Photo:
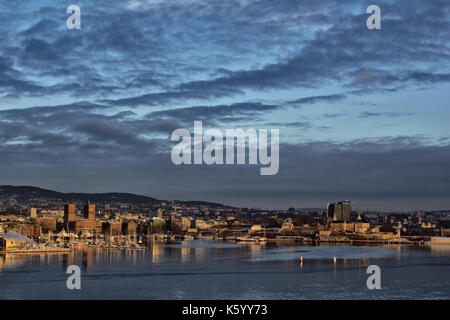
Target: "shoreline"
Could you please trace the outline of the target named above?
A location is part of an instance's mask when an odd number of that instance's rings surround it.
[[[4,250],[0,251],[0,255],[5,254],[26,254],[55,253],[55,254],[60,253],[71,253],[73,249],[67,248],[55,248],[51,249],[42,249],[16,250]]]

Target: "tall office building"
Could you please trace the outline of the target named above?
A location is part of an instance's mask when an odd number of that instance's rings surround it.
[[[329,218],[333,218],[334,216],[334,203],[327,203],[326,210],[326,217]]]
[[[89,221],[94,221],[96,220],[95,213],[96,208],[95,204],[90,204],[89,202],[84,205],[84,211],[83,209],[84,215],[84,219],[91,220]]]
[[[336,221],[350,220],[350,213],[351,209],[350,202],[349,200],[339,202],[335,203],[327,203],[327,217],[332,219]]]
[[[344,220],[343,217],[342,203],[340,202],[338,202],[334,204],[334,215],[333,219],[339,221]]]
[[[342,219],[340,220],[350,220],[350,215],[351,209],[350,202],[349,200],[345,200],[341,202],[340,202],[342,210]]]
[[[68,223],[71,222],[76,221],[76,205],[74,204],[65,204],[64,207],[64,224],[66,227],[67,228]]]

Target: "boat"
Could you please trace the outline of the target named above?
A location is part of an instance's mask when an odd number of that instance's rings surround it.
[[[245,237],[238,237],[237,236],[236,241],[245,242],[254,242],[258,241],[254,238],[247,236],[243,236]]]

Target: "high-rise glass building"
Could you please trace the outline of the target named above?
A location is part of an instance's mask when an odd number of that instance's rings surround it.
[[[336,221],[350,220],[350,213],[351,209],[350,202],[349,200],[345,200],[340,202],[334,203],[327,203],[327,217],[331,218]]]

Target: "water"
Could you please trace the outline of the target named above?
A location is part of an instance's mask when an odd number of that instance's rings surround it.
[[[293,244],[266,244],[248,243],[239,244],[198,240],[171,244],[157,243],[150,245],[146,251],[84,248],[71,254],[0,255],[0,299],[284,299],[450,299],[450,246],[437,246],[417,248],[397,245],[379,247],[323,246],[300,246]],[[79,265],[82,271],[81,290],[68,290],[66,286],[67,275],[64,270],[71,264]],[[367,290],[367,267],[373,263],[381,267],[381,290]],[[304,263],[299,263],[302,255]]]

